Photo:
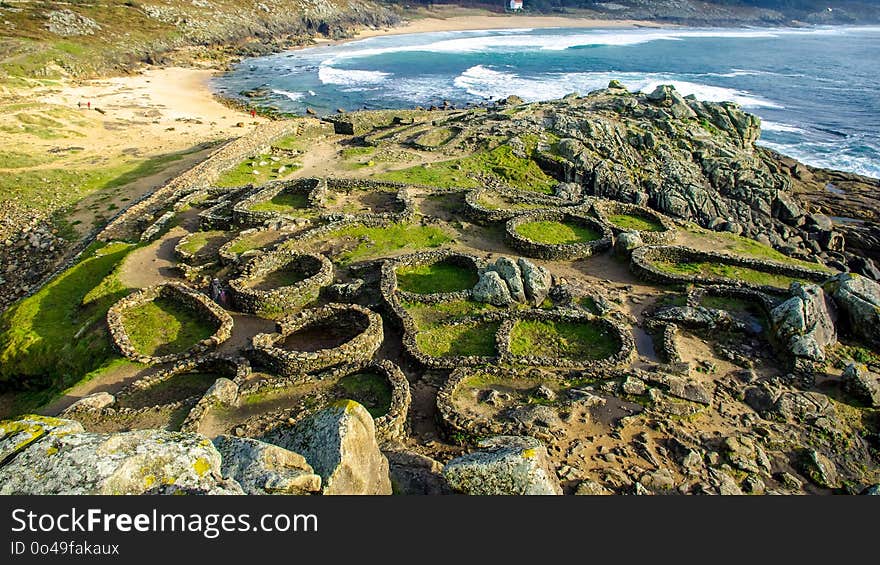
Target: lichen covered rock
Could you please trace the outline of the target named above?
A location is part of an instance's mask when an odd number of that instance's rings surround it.
[[[214,439],[213,443],[222,456],[222,464],[221,468],[223,475],[238,482],[246,494],[262,495],[267,494],[308,494],[321,491],[321,477],[316,474],[303,456],[283,448],[253,439],[221,435]]]
[[[822,288],[816,285],[803,285],[792,283],[792,297],[771,311],[771,318],[775,335],[779,343],[783,345],[792,356],[812,361],[825,361],[825,348],[836,343],[836,332],[828,302]]]
[[[552,469],[546,449],[541,442],[534,438],[523,436],[497,436],[478,443],[479,450],[454,459],[444,467],[443,473],[452,488],[462,493],[476,495],[551,495],[562,494],[560,486]]]
[[[828,286],[835,301],[846,317],[852,332],[873,344],[880,345],[880,300],[880,284],[865,277],[847,273],[836,276]]]
[[[203,494],[243,494],[236,482],[222,479],[220,468],[221,456],[208,439],[200,435],[160,430],[142,430],[110,434],[84,432],[78,423],[68,420],[27,418],[3,424],[4,438],[16,446],[14,457],[5,459],[0,471],[0,495],[17,494],[161,494],[180,493]]]
[[[506,306],[514,302],[507,285],[499,273],[495,271],[486,271],[481,274],[477,283],[473,290],[473,296],[476,301],[487,303],[497,306]]]
[[[275,430],[265,440],[302,455],[323,481],[322,493],[329,495],[386,495],[392,492],[387,458],[381,453],[376,439],[374,422],[368,411],[356,402],[345,399],[311,415],[291,426]]]

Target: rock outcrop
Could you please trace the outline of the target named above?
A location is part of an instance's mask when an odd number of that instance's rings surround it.
[[[160,430],[141,430],[111,434],[85,432],[79,423],[69,420],[29,416],[17,421],[3,423],[0,429],[0,452],[3,456],[0,472],[0,494],[115,494],[243,494],[237,482],[224,480],[221,473],[221,457],[210,441],[201,435]]]
[[[779,343],[795,358],[810,361],[825,361],[825,348],[836,343],[836,332],[828,299],[821,287],[814,285],[801,285],[793,282],[791,289],[792,297],[773,309],[771,313],[774,334]]]
[[[519,258],[515,261],[507,257],[499,257],[494,263],[487,266],[481,273],[477,284],[473,290],[473,296],[475,300],[499,306],[505,306],[515,303],[525,303],[534,306],[540,305],[547,296],[551,287],[552,277],[548,270],[524,258]]]
[[[840,309],[847,319],[849,327],[852,333],[875,345],[880,345],[880,290],[880,284],[864,277],[845,272],[831,280],[826,286]]]
[[[472,495],[551,495],[562,494],[561,488],[550,463],[546,449],[541,442],[534,438],[523,436],[498,436],[482,441],[478,444],[479,450],[454,459],[445,466],[443,473],[453,490]]]
[[[844,388],[848,393],[869,406],[876,407],[880,407],[880,375],[870,371],[863,365],[853,363],[847,366],[844,370],[841,376]]]
[[[321,477],[315,474],[312,468],[302,455],[271,444],[252,439],[221,435],[212,441],[222,456],[221,468],[223,476],[237,481],[246,494],[308,494],[321,491]]]
[[[353,401],[347,400],[338,402],[305,418],[292,426],[275,430],[265,439],[269,442],[303,455],[309,464],[322,479],[322,493],[326,495],[344,494],[349,495],[386,495],[392,493],[388,461],[378,448],[373,419],[363,406]]]

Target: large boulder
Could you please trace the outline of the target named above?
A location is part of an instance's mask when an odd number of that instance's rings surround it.
[[[875,345],[880,345],[880,299],[880,284],[865,277],[849,273],[844,273],[834,278],[826,285],[838,306],[845,315],[851,330],[854,334],[863,338]]]
[[[618,234],[616,237],[614,246],[615,252],[623,256],[629,256],[633,250],[643,246],[644,242],[638,232],[632,231],[625,231]]]
[[[550,272],[546,268],[539,266],[524,258],[518,258],[517,263],[521,271],[526,298],[529,303],[536,306],[541,304],[548,296],[552,283],[552,278]]]
[[[274,430],[265,439],[269,442],[303,455],[314,470],[322,479],[322,493],[329,495],[386,495],[392,493],[388,461],[381,452],[377,443],[374,421],[366,409],[355,401],[343,400],[317,412],[290,426]]]
[[[222,456],[221,468],[223,476],[237,481],[246,494],[262,495],[269,494],[290,494],[295,495],[319,492],[321,488],[321,477],[315,473],[302,455],[274,445],[253,439],[221,435],[214,439],[213,443]]]
[[[771,311],[771,320],[776,338],[793,357],[813,361],[825,361],[825,348],[836,343],[836,332],[827,298],[822,288],[815,285],[801,285],[793,282],[791,290],[793,296]]]
[[[47,494],[243,494],[237,482],[223,479],[220,468],[221,456],[208,439],[201,435],[160,430],[142,430],[109,434],[84,432],[78,422],[29,416],[20,420],[0,423],[0,444],[6,455],[0,468],[0,494],[42,495]]]
[[[107,392],[99,392],[84,397],[71,404],[68,408],[64,410],[63,414],[70,414],[81,411],[98,411],[115,403],[115,397],[111,394]]]
[[[526,302],[526,296],[521,271],[517,263],[507,257],[499,257],[494,264],[487,269],[497,272],[502,278],[507,285],[512,300],[518,302]]]
[[[852,363],[846,367],[842,374],[842,381],[845,390],[860,401],[872,407],[880,407],[880,375],[869,371],[864,365]]]
[[[545,447],[535,438],[523,436],[497,436],[480,442],[478,451],[453,459],[444,468],[443,473],[453,490],[472,495],[555,495],[562,494],[561,488],[556,478]]]
[[[512,303],[513,300],[507,285],[504,280],[498,272],[487,270],[480,274],[479,280],[473,290],[473,296],[476,301],[487,303],[497,306],[506,306]]]

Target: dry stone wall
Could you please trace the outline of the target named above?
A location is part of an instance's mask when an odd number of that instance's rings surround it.
[[[612,232],[608,225],[594,218],[578,213],[556,210],[547,210],[523,214],[510,219],[505,226],[505,240],[510,247],[529,257],[533,257],[548,260],[569,260],[589,257],[597,253],[610,249],[612,242]],[[575,243],[557,244],[548,244],[536,242],[521,235],[517,230],[519,226],[536,221],[577,222],[595,230],[601,234],[600,238],[592,241]]]
[[[269,369],[272,373],[288,377],[299,377],[304,381],[309,379],[308,374],[341,364],[371,359],[382,343],[384,336],[381,316],[368,309],[357,305],[329,304],[319,308],[304,310],[280,320],[277,325],[277,332],[270,334],[259,334],[253,338],[253,348],[249,352],[254,362]],[[338,315],[342,315],[352,327],[347,328],[353,335],[349,340],[337,347],[312,351],[296,351],[283,348],[282,343],[292,334],[314,323],[334,317],[338,319]]]
[[[244,266],[237,277],[229,281],[231,296],[234,303],[240,311],[274,318],[283,315],[289,310],[299,308],[317,299],[321,288],[333,283],[334,269],[332,263],[322,255],[279,250],[274,252],[258,256]],[[257,289],[251,286],[261,278],[283,269],[295,269],[307,277],[292,285],[266,290]]]
[[[231,335],[233,320],[229,314],[205,295],[183,284],[170,282],[143,289],[120,300],[109,309],[107,316],[107,322],[113,342],[122,355],[134,361],[147,364],[171,363],[190,358],[210,350],[227,340]],[[192,310],[201,318],[213,320],[218,328],[212,336],[199,342],[185,352],[160,356],[152,356],[141,353],[132,344],[127,332],[124,321],[126,311],[148,303],[159,298],[169,299]]]

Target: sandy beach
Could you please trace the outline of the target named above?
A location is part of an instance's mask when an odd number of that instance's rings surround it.
[[[411,20],[401,26],[385,29],[366,29],[358,32],[356,39],[380,36],[448,31],[489,30],[499,29],[552,28],[566,27],[575,28],[616,28],[661,27],[657,22],[633,20],[608,20],[570,17],[505,14],[488,14],[484,11],[474,11],[475,15],[457,15],[449,17],[427,17]],[[437,10],[438,14],[442,14],[444,10]]]

